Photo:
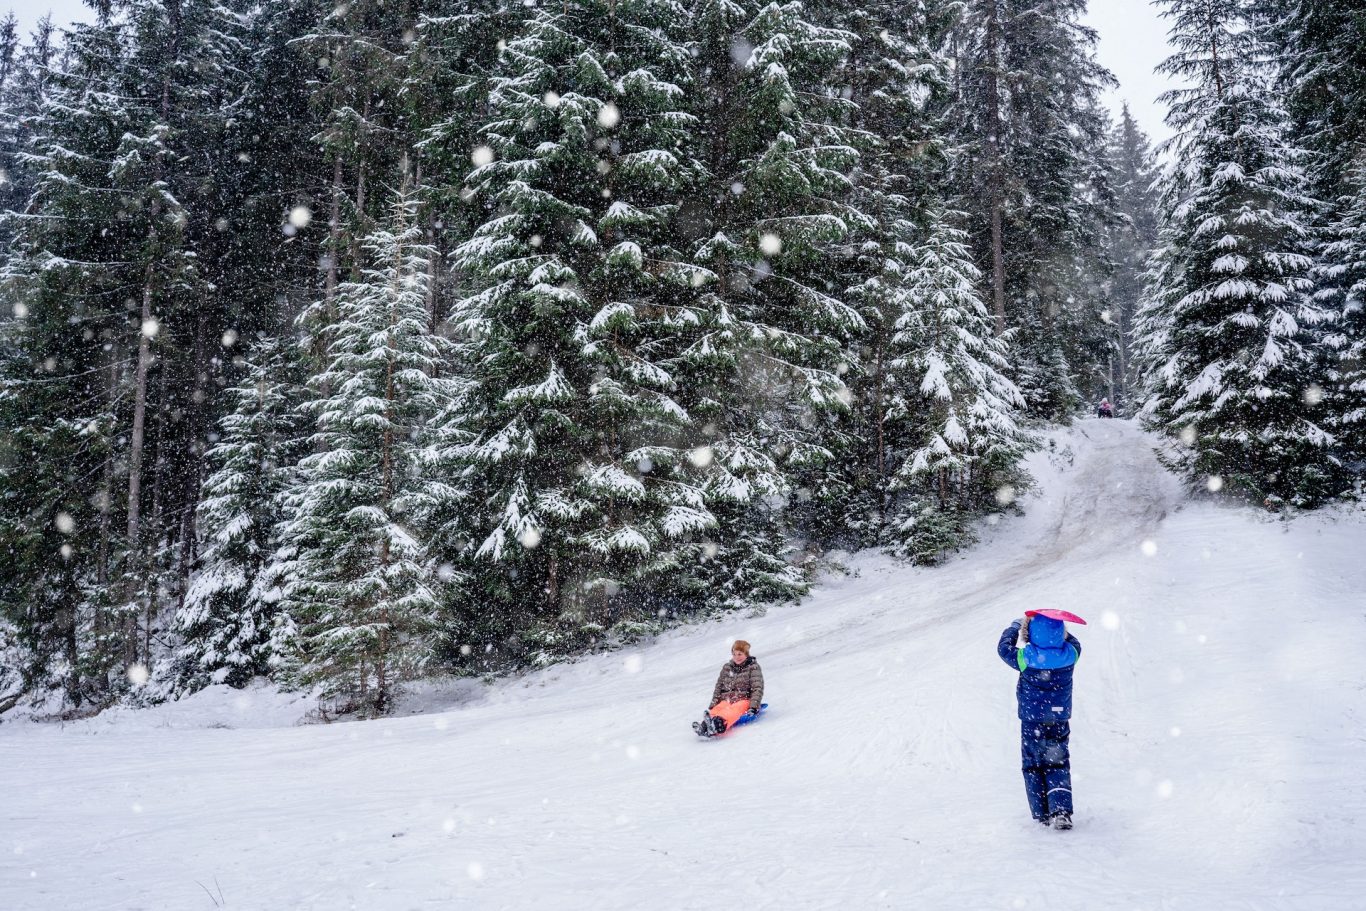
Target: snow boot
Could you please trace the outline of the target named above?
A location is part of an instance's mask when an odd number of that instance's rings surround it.
[[[711,716],[710,721],[713,732],[713,735],[719,735],[725,733],[728,727],[726,720],[718,716]]]
[[[1053,828],[1059,830],[1070,830],[1073,826],[1071,815],[1067,813],[1059,813],[1052,816],[1051,823]]]
[[[724,720],[707,714],[701,721],[692,723],[693,730],[701,737],[709,738],[714,736],[724,730]],[[718,724],[720,728],[718,731]]]

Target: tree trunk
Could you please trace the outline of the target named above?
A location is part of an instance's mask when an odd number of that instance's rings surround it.
[[[143,642],[142,649],[143,663],[150,666],[151,660],[150,640],[154,619],[160,610],[160,603],[162,572],[160,544],[164,528],[165,493],[168,443],[165,429],[168,398],[167,389],[170,371],[163,355],[159,368],[155,429],[156,457],[153,470],[152,489],[152,501],[149,524],[152,536],[152,551],[149,562],[155,584],[151,586],[143,613]]]
[[[343,191],[343,175],[341,158],[338,153],[334,161],[329,221],[329,246],[328,265],[325,281],[324,298],[329,319],[334,315],[334,305],[338,283],[338,271],[341,246],[341,220],[340,204]],[[325,361],[325,354],[319,361]]]
[[[133,425],[130,439],[126,542],[128,558],[125,565],[127,598],[125,604],[123,655],[125,666],[136,664],[136,613],[126,606],[136,592],[142,568],[140,541],[141,533],[140,503],[147,400],[147,377],[151,356],[148,329],[151,320],[153,264],[149,263],[145,273],[135,381]],[[159,213],[159,204],[153,203],[152,214],[154,223]],[[148,231],[151,236],[155,235],[155,228]]]
[[[197,552],[197,506],[201,495],[205,440],[205,413],[208,407],[205,341],[207,315],[201,311],[196,326],[194,368],[195,372],[195,386],[192,398],[194,409],[190,431],[192,470],[188,472],[187,491],[182,519],[180,548],[176,578],[177,584],[177,613],[184,607],[191,567]]]
[[[351,239],[351,273],[354,278],[358,278],[362,269],[361,240],[366,231],[366,158],[364,153],[366,144],[364,130],[368,127],[370,111],[370,99],[368,93],[363,104],[361,123],[362,135],[359,147],[357,170],[355,204],[355,223]]]
[[[1000,101],[1001,47],[1001,27],[997,0],[989,0],[990,11],[986,23],[987,64],[985,68],[985,83],[988,135],[986,149],[990,219],[992,271],[992,298],[995,334],[999,337],[1006,331],[1005,278],[1003,238],[1004,176],[1003,170],[1001,106]]]
[[[109,578],[109,560],[112,518],[115,459],[113,442],[111,438],[106,456],[100,502],[100,536],[96,571],[97,577],[97,586],[100,591],[106,591]],[[113,414],[119,376],[118,361],[118,349],[111,345],[110,362],[107,386],[107,405],[109,413]],[[95,628],[97,636],[103,632],[104,612],[97,612],[95,619]]]
[[[135,591],[141,571],[140,539],[141,535],[140,503],[147,400],[147,375],[151,358],[148,328],[151,324],[156,262],[150,260],[145,268],[139,334],[138,357],[136,370],[133,426],[130,440],[127,531],[129,590],[130,596]],[[168,23],[167,60],[175,60],[179,56],[181,33],[181,17],[180,0],[164,0]],[[125,619],[124,658],[130,667],[136,660],[136,615],[129,610]],[[168,124],[170,117],[170,70],[168,65],[162,70],[160,112],[162,124]],[[153,196],[149,212],[148,241],[154,248],[161,211],[161,197],[159,192]],[[163,177],[162,157],[157,155],[154,165],[154,183],[159,186]]]
[[[886,478],[885,406],[884,377],[884,357],[886,340],[883,333],[879,333],[876,343],[873,378],[874,384],[874,418],[876,429],[876,488],[880,522],[880,526],[886,523],[888,500]]]

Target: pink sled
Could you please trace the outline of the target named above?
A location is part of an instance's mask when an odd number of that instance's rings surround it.
[[[1080,617],[1070,612],[1058,609],[1047,608],[1045,609],[1029,610],[1025,611],[1025,616],[1030,617],[1038,615],[1059,621],[1075,623],[1081,625],[1087,625],[1087,621]]]

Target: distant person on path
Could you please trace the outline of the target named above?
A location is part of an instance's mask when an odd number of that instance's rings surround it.
[[[1097,416],[1101,418],[1114,418],[1113,407],[1107,398],[1103,398],[1097,407]]]
[[[999,657],[1019,673],[1017,688],[1018,716],[1021,722],[1022,768],[1032,818],[1044,825],[1064,830],[1072,827],[1073,800],[1071,787],[1069,745],[1073,670],[1081,651],[1081,643],[1065,630],[1065,620],[1085,625],[1085,620],[1065,611],[1046,609],[1029,611],[1002,632],[998,645]]]
[[[764,678],[758,662],[750,653],[750,644],[743,640],[737,640],[732,644],[731,659],[723,665],[717,680],[708,709],[701,722],[693,722],[693,728],[700,736],[714,736],[725,731],[745,715],[758,715],[761,706],[764,689]]]

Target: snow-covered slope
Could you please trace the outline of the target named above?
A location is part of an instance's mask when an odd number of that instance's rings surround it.
[[[1250,510],[1186,501],[1152,456],[1148,439],[1126,422],[1090,421],[1056,437],[1057,449],[1034,457],[1041,488],[1024,518],[1002,522],[974,552],[937,569],[913,570],[873,554],[853,558],[854,575],[827,580],[806,603],[676,631],[643,649],[604,654],[489,687],[463,686],[426,714],[369,723],[284,727],[307,707],[261,692],[211,691],[183,704],[64,726],[0,725],[0,909],[135,909],[696,908],[735,904],[748,908],[1361,909],[1366,897],[1366,521],[1340,512],[1285,523]],[[1020,779],[1012,674],[993,653],[999,631],[1027,607],[1058,606],[1086,615],[1072,735],[1078,828],[1059,834],[1030,822]],[[701,742],[690,732],[734,637],[749,638],[764,667],[772,710],[762,723],[717,741]]]

